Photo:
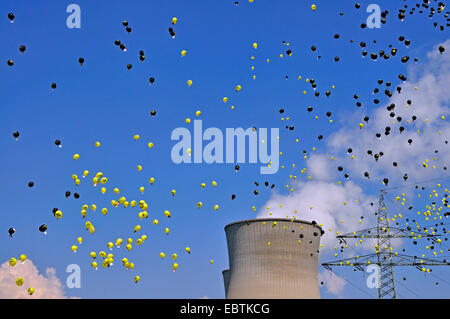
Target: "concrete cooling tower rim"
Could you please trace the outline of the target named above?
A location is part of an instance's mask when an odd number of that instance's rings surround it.
[[[271,222],[277,221],[284,222],[289,222],[301,224],[306,224],[311,225],[321,230],[321,233],[323,233],[322,229],[317,223],[315,224],[312,222],[302,220],[285,218],[257,218],[255,219],[249,219],[233,222],[225,226],[225,232],[228,227],[229,227],[236,224],[248,223],[261,222],[266,222],[270,221]]]
[[[229,260],[229,269],[222,272],[224,281],[226,299],[313,299],[320,298],[319,284],[317,278],[320,237],[324,233],[321,227],[314,221],[305,221],[292,218],[265,218],[248,219],[231,223],[225,226],[227,240]]]
[[[225,232],[227,228],[237,224],[244,224],[258,222],[274,222],[274,221],[294,223],[311,225],[317,228],[321,231],[321,234],[323,232],[322,228],[317,224],[314,225],[313,222],[306,221],[297,219],[281,218],[258,218],[254,219],[247,219],[230,223],[228,224],[224,227]],[[227,269],[222,271],[222,274],[230,271]]]

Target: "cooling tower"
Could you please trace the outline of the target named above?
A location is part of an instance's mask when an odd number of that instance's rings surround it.
[[[229,261],[229,269],[223,272],[226,299],[291,299],[306,298],[315,299],[320,298],[317,276],[318,266],[318,253],[322,229],[314,223],[288,219],[254,219],[231,223],[225,227],[228,247]]]

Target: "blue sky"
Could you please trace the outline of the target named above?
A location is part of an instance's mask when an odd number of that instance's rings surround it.
[[[355,10],[353,2],[319,1],[316,13],[311,10],[311,2],[285,1],[278,3],[257,0],[252,4],[242,0],[237,7],[233,1],[76,1],[81,8],[81,29],[66,28],[66,8],[70,1],[4,1],[0,2],[0,104],[0,187],[1,213],[0,261],[25,253],[42,272],[48,267],[54,267],[61,282],[65,282],[67,265],[75,263],[82,267],[82,289],[65,289],[66,295],[90,298],[224,298],[222,272],[228,265],[224,226],[233,221],[255,217],[250,207],[262,208],[273,194],[260,185],[258,197],[253,195],[254,181],[275,183],[278,187],[271,192],[284,194],[289,177],[306,165],[301,151],[326,148],[325,142],[317,142],[317,134],[329,135],[347,125],[350,119],[375,110],[371,94],[378,78],[392,81],[392,91],[399,82],[396,75],[407,73],[414,57],[426,62],[428,52],[448,38],[448,31],[438,32],[425,15],[415,14],[402,23],[396,17],[396,11],[404,2],[379,1],[380,8],[389,10],[388,23],[379,29],[360,29],[368,14],[364,11],[369,2],[361,1],[361,9]],[[195,119],[195,110],[201,110],[204,127],[280,127],[281,165],[288,167],[275,175],[259,175],[259,164],[242,164],[237,174],[233,164],[207,165],[175,165],[170,158],[172,129],[188,126],[184,118]],[[141,223],[150,240],[128,253],[122,248],[115,252],[115,267],[95,271],[90,266],[89,251],[107,250],[106,242],[133,237],[132,228],[139,223],[136,210],[110,207],[113,187],[118,187],[127,199],[146,200],[150,207],[150,220]],[[93,174],[101,170],[108,178],[108,194],[102,195],[91,183],[91,175],[76,188],[71,178],[72,174],[80,175],[87,169]],[[437,289],[432,281],[411,270],[411,290],[428,284],[427,297],[449,296],[450,286],[443,284]],[[111,211],[107,217],[91,212],[88,218],[97,227],[94,236],[86,232],[80,213],[81,205],[94,203]],[[389,43],[398,48],[397,59],[376,62],[361,58],[360,41],[366,41],[369,52],[389,51]],[[179,254],[180,269],[172,273],[170,260],[160,261],[159,251]],[[376,196],[381,182],[363,183],[365,193]],[[135,270],[129,273],[119,265],[124,255],[135,263]],[[296,130],[287,131],[278,111],[282,107]],[[322,95],[317,100],[305,78],[314,78]],[[359,298],[361,293],[348,285],[340,296]],[[168,33],[172,17],[178,17],[175,40]],[[80,235],[85,240],[75,255],[70,249]],[[57,222],[51,212],[55,206],[61,209],[65,216]],[[63,197],[67,190],[80,193],[80,200]],[[358,93],[365,107],[357,109],[352,96]],[[349,280],[364,286],[363,279],[349,272]],[[398,41],[400,34],[411,40],[410,49]],[[127,44],[127,53],[113,44],[116,39]],[[294,55],[288,57],[282,41],[289,42]],[[46,237],[37,231],[44,222],[49,228]],[[412,58],[408,64],[401,64],[398,59],[406,54]],[[8,227],[15,227],[17,232],[11,240],[7,234]],[[128,35],[121,23],[128,20],[132,32]],[[169,221],[161,213],[168,208],[174,217]],[[146,59],[142,64],[139,60],[139,50],[145,50]],[[17,17],[12,25],[6,16],[10,11]],[[21,135],[17,143],[11,135],[16,129]],[[63,141],[61,150],[54,145],[55,138]],[[322,288],[322,297],[336,297]],[[132,282],[136,274],[143,279],[137,285]],[[18,49],[21,44],[28,48],[22,56]],[[167,224],[171,231],[169,237],[162,233]],[[332,111],[332,126],[324,114]],[[147,184],[151,176],[157,178],[154,186]],[[192,255],[183,253],[186,246],[191,246]],[[153,217],[161,221],[157,227],[151,224]],[[199,200],[205,205],[200,211],[195,206]],[[78,64],[78,57],[86,58],[83,67]],[[71,159],[74,153],[81,154],[78,162]],[[145,195],[140,195],[139,186],[146,186]],[[16,63],[12,68],[6,64],[10,58]],[[150,87],[148,79],[155,76],[155,84]],[[324,96],[325,90],[333,91],[329,99]],[[314,113],[305,112],[310,105],[315,107]],[[234,91],[237,84],[243,86],[240,93]],[[132,141],[135,134],[142,136],[138,142]],[[152,150],[146,146],[150,141],[156,145]],[[216,204],[221,206],[217,213],[211,208]],[[34,188],[27,188],[28,181],[34,181]],[[448,276],[448,269],[435,275]],[[176,197],[171,196],[170,189],[177,189]],[[143,172],[136,171],[137,165],[143,165]],[[52,82],[57,84],[56,90],[49,89]],[[150,116],[151,109],[158,111],[155,117]],[[230,100],[226,104],[221,101],[226,95]],[[294,161],[297,171],[288,168]],[[213,180],[218,182],[218,187],[210,187]],[[134,66],[129,72],[125,67],[130,63]],[[186,85],[188,79],[193,81],[191,88]],[[188,50],[182,59],[180,50]],[[382,96],[380,106],[388,102]],[[103,144],[95,149],[95,140]],[[318,52],[309,50],[314,44]],[[251,46],[258,42],[257,51]],[[231,202],[231,194],[238,196]]]

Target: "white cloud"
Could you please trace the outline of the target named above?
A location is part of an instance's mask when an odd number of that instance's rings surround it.
[[[322,155],[312,154],[307,162],[307,169],[308,173],[314,180],[327,181],[332,181],[336,174],[329,164],[330,160]]]
[[[323,224],[322,228],[326,232],[321,239],[321,242],[325,248],[332,248],[332,245],[336,243],[336,231],[343,233],[354,231],[370,224],[373,220],[373,214],[367,214],[371,211],[375,211],[377,202],[375,197],[365,195],[360,187],[350,181],[344,184],[340,184],[321,181],[310,181],[308,182],[299,182],[294,185],[295,191],[287,196],[276,194],[270,199],[259,213],[257,218],[269,217],[292,218],[292,216],[302,220],[315,220],[319,225]],[[360,219],[364,222],[362,224],[358,223]],[[265,208],[270,206],[270,210]],[[364,219],[359,218],[364,215]],[[369,205],[372,202],[374,206]],[[331,227],[332,231],[328,231]]]
[[[330,271],[327,271],[319,273],[318,277],[319,281],[323,283],[329,293],[339,296],[342,292],[346,285],[346,281],[345,280],[334,273]]]
[[[53,268],[48,268],[45,270],[45,274],[40,274],[38,269],[31,260],[27,260],[23,263],[19,262],[12,268],[7,261],[0,266],[0,299],[19,299],[23,298],[44,299],[57,299],[66,298],[62,284],[56,276],[56,270]],[[20,288],[16,284],[16,279],[22,276],[24,283]],[[27,290],[31,287],[35,289],[34,295],[30,296]]]
[[[443,166],[450,164],[450,146],[443,142],[450,137],[450,126],[447,121],[440,118],[450,114],[448,88],[450,84],[450,55],[447,49],[442,56],[438,51],[438,45],[428,55],[428,62],[423,65],[412,65],[408,71],[408,82],[402,84],[401,94],[395,92],[387,104],[376,109],[371,113],[369,123],[360,129],[357,121],[347,121],[345,126],[325,140],[326,148],[323,153],[313,154],[307,161],[307,174],[313,178],[306,182],[297,182],[293,184],[294,191],[288,195],[274,194],[259,212],[258,217],[269,217],[268,213],[272,212],[272,217],[291,217],[295,215],[298,219],[313,220],[323,225],[325,233],[321,240],[325,248],[332,248],[336,241],[336,231],[344,233],[372,227],[376,224],[374,213],[378,204],[378,198],[364,192],[361,183],[377,183],[381,188],[385,188],[381,182],[385,176],[389,179],[388,187],[402,185],[404,173],[408,175],[407,183],[417,182],[443,176]],[[375,154],[381,151],[385,154],[377,161],[366,153],[370,149]],[[338,186],[336,176],[342,181],[344,173],[350,173],[350,180]],[[393,119],[385,107],[395,102]],[[391,126],[390,135],[383,135],[386,126]],[[371,241],[365,240],[363,248],[371,247]],[[450,48],[450,39],[441,45]],[[363,176],[366,171],[370,173],[370,180]],[[407,100],[412,100],[412,105],[406,108]],[[336,170],[338,166],[345,168],[341,173]],[[405,130],[400,134],[399,126],[404,126]],[[363,224],[359,224],[360,216],[364,216]],[[417,121],[411,122],[413,114],[417,117]],[[352,148],[352,154],[347,154],[347,148]],[[394,82],[390,89],[394,91],[396,86]],[[428,167],[424,168],[422,163],[427,161]],[[375,136],[378,132],[382,134],[380,139]],[[396,120],[397,116],[403,117],[400,122]],[[394,167],[392,162],[397,162],[398,166]],[[408,139],[413,139],[410,146]],[[435,155],[435,149],[440,151]],[[330,156],[336,158],[331,161]],[[371,201],[375,206],[370,206]]]
[[[355,159],[349,160],[350,155],[344,156],[336,156],[336,161],[340,163],[353,178],[365,179],[364,172],[369,172],[372,181],[380,182],[385,177],[389,178],[389,186],[403,184],[403,174],[408,174],[408,183],[430,179],[443,174],[443,167],[450,162],[450,148],[444,141],[450,137],[450,126],[447,120],[442,120],[441,115],[446,117],[450,114],[448,89],[450,81],[450,55],[447,51],[441,55],[438,51],[437,45],[428,55],[428,61],[423,65],[412,65],[409,69],[408,78],[413,80],[400,85],[402,89],[400,95],[396,91],[386,105],[378,108],[371,114],[369,122],[361,131],[355,121],[352,127],[346,126],[329,137],[326,141],[330,153],[342,153],[342,149],[352,148]],[[385,154],[377,161],[367,154],[367,150],[372,150],[374,155],[381,151]],[[394,103],[396,108],[387,112],[386,107]],[[384,133],[386,127],[391,127],[390,133],[387,137]],[[450,39],[441,45],[448,48],[450,44]],[[422,163],[428,160],[428,168],[423,168]],[[399,132],[400,125],[405,128],[404,132]],[[411,106],[406,107],[408,99],[412,102]],[[381,133],[381,138],[376,138],[376,133]],[[403,119],[400,121],[395,120],[399,115]],[[412,121],[412,115],[417,117],[416,121]],[[398,166],[394,167],[392,162],[397,162]],[[389,116],[391,112],[395,113],[394,117]],[[411,145],[407,142],[412,139]],[[435,170],[431,167],[436,164]],[[435,150],[439,151],[436,155]]]

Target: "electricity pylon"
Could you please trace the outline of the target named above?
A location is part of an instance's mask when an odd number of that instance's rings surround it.
[[[356,268],[357,270],[364,271],[363,266],[374,264],[379,266],[379,278],[378,295],[379,299],[396,299],[396,294],[394,280],[394,266],[413,266],[422,271],[427,271],[423,266],[449,266],[450,263],[445,260],[441,261],[413,256],[404,255],[392,252],[391,239],[398,238],[407,238],[426,237],[436,243],[440,235],[417,232],[397,228],[389,226],[389,221],[384,200],[385,190],[381,190],[377,215],[377,227],[371,228],[337,236],[340,242],[346,244],[345,238],[377,238],[376,253],[362,256],[357,256],[332,262],[322,263],[322,266],[329,270],[334,266],[351,266]]]

